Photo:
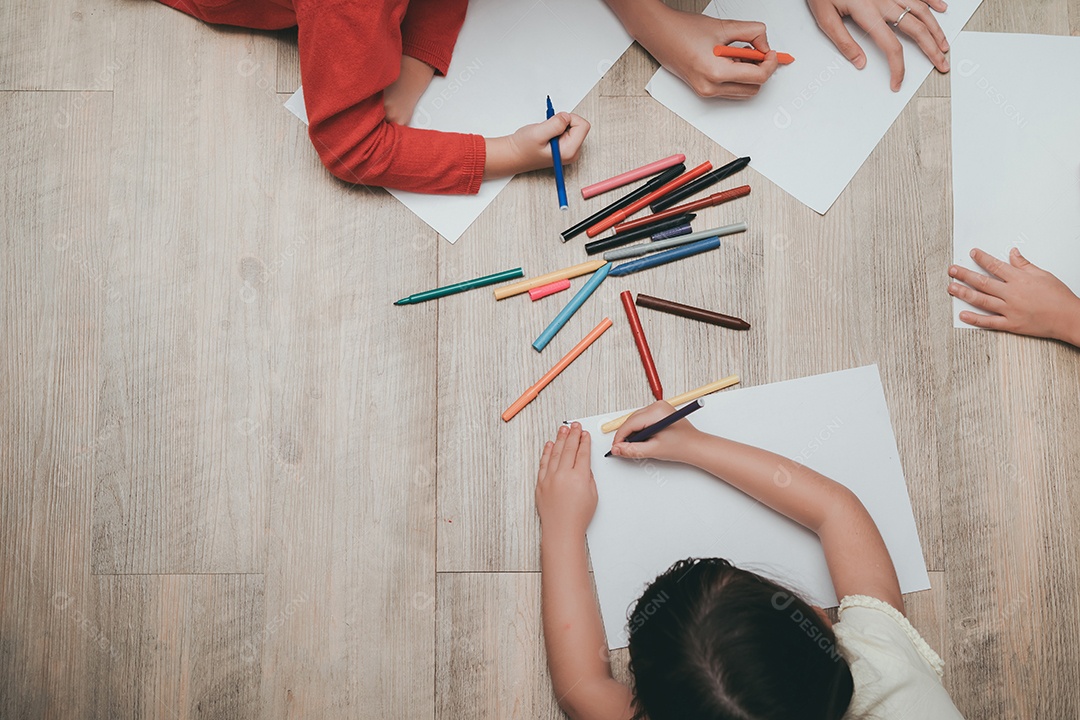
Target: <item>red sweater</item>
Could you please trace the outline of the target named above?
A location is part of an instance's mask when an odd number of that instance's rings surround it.
[[[348,182],[427,193],[474,194],[479,190],[487,157],[482,136],[418,129],[387,122],[381,92],[399,77],[401,57],[406,54],[431,66],[445,76],[466,11],[467,0],[164,0],[158,0],[206,22],[269,30],[298,26],[300,65],[311,140],[324,165],[337,177]]]

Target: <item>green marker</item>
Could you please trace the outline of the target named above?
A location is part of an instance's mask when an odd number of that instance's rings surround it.
[[[521,267],[473,279],[414,294],[395,302],[394,305],[401,305],[414,304],[443,297],[449,295],[523,277],[524,273]]]

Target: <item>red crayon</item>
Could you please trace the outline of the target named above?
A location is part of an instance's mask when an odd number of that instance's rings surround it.
[[[651,352],[644,334],[631,292],[625,290],[619,295],[627,315],[633,337],[641,358],[649,385],[654,397],[658,400],[663,400],[663,391]]]

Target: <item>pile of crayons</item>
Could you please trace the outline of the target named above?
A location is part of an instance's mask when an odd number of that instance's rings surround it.
[[[613,234],[585,243],[586,254],[604,253],[603,257],[498,288],[494,292],[496,301],[526,293],[535,301],[570,288],[572,278],[591,275],[531,345],[540,353],[608,277],[627,275],[719,248],[721,237],[748,230],[745,221],[695,232],[691,223],[696,218],[695,211],[750,195],[750,186],[743,185],[679,205],[684,200],[741,171],[751,160],[745,156],[716,169],[707,161],[687,171],[683,154],[677,154],[581,189],[585,199],[654,175],[639,187],[561,233],[564,243],[584,232],[591,239],[610,229]],[[620,296],[651,392],[659,400],[665,397],[637,310],[637,306],[738,330],[748,330],[750,325],[742,319],[652,296],[624,291]],[[613,324],[606,317],[502,414],[503,421],[512,419]],[[397,301],[396,305],[412,304],[524,277],[522,267],[414,294]],[[731,376],[668,400],[673,404],[682,404],[737,383],[738,376]],[[605,424],[604,433],[616,429],[625,417]],[[649,207],[651,214],[631,221],[631,216]],[[560,205],[565,209],[565,190],[559,190]],[[612,261],[631,259],[615,266]]]

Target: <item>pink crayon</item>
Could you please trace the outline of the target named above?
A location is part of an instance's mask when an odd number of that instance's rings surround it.
[[[613,177],[582,188],[581,193],[585,200],[595,196],[623,186],[637,180],[657,173],[684,162],[685,154],[676,154],[664,159],[656,161]]]
[[[528,292],[532,302],[547,296],[570,288],[571,284],[570,279],[563,279],[536,288],[530,289]]]

